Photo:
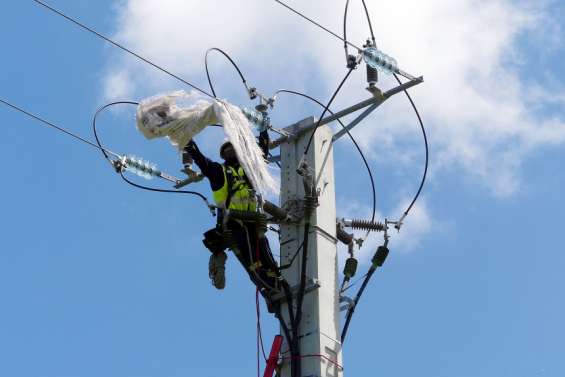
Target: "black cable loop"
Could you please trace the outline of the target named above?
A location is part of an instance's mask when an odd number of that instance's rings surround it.
[[[403,215],[403,217],[406,217],[418,199],[420,195],[426,180],[429,163],[429,148],[427,136],[424,125],[418,110],[415,104],[407,90],[405,89],[404,91],[413,108],[418,119],[423,136],[425,145],[425,165],[423,175],[419,187],[415,196]],[[401,85],[402,83],[398,76],[395,73],[394,76],[398,83]]]
[[[242,72],[238,66],[232,58],[225,52],[219,48],[214,47],[207,50],[205,54],[205,68],[208,81],[211,90],[214,98],[218,98],[217,97],[211,78],[209,71],[208,64],[208,56],[211,51],[216,51],[222,54],[227,58],[237,71],[246,89],[248,96],[249,94],[249,88],[246,80]]]
[[[421,182],[414,198],[404,213],[402,218],[406,217],[419,197],[423,188],[426,179],[429,161],[429,149],[426,132],[420,115],[414,102],[406,89],[403,90],[410,102],[415,112],[421,127],[425,145],[425,167]],[[355,308],[359,301],[372,276],[376,270],[376,266],[372,265],[364,278],[362,285],[355,298],[353,305],[349,309],[346,316],[346,320],[341,335],[341,342],[344,342]],[[371,36],[374,44],[376,44],[371,22],[369,14],[364,0],[362,0],[371,32]],[[347,0],[344,18],[344,40],[346,37],[346,25],[347,11],[349,0]],[[393,74],[399,85],[403,85],[401,81],[395,73]],[[384,246],[387,247],[389,240],[385,240]],[[345,48],[347,53],[347,45]]]
[[[194,195],[199,197],[205,202],[208,207],[209,203],[205,196],[197,192],[193,191],[174,190],[154,188],[142,185],[135,183],[124,176],[123,171],[120,171],[119,173],[122,179],[127,183],[137,188],[149,191],[163,193],[187,194]]]
[[[336,97],[349,77],[352,72],[353,72],[354,68],[350,68],[347,73],[338,86],[327,105],[325,107],[312,133],[311,134],[308,142],[304,152],[304,156],[306,156],[308,152],[312,142],[315,133],[321,124],[323,118],[326,113]]]
[[[343,129],[345,129],[348,135],[355,146],[361,157],[364,163],[368,173],[372,189],[372,218],[371,222],[373,222],[375,218],[376,214],[376,189],[373,175],[371,169],[365,156],[360,147],[353,136],[341,120],[342,119],[336,119]],[[275,93],[275,97],[280,93],[286,93],[300,96],[308,99],[314,102],[323,107],[324,107],[324,104],[318,100],[306,94],[295,91],[284,89],[280,89]],[[334,112],[328,108],[328,112],[334,116]]]
[[[105,105],[101,107],[96,111],[94,116],[92,125],[95,138],[96,142],[100,148],[105,158],[111,163],[111,160],[110,160],[108,155],[104,149],[103,150],[102,145],[98,135],[97,128],[97,118],[100,113],[110,107],[123,104],[139,105],[139,103],[138,102],[130,101],[115,101],[117,102],[112,102]]]
[[[366,16],[370,31],[371,37],[374,46],[375,44],[376,46],[376,41],[373,29],[371,20],[367,6],[365,0],[362,0],[362,5],[363,5]],[[344,14],[343,29],[343,40],[347,42],[347,18],[348,14],[349,0],[346,1],[346,2]],[[346,58],[347,59],[349,55],[349,47],[347,43],[344,43]]]
[[[92,126],[96,141],[100,150],[102,151],[105,158],[112,166],[113,164],[111,160],[105,150],[100,140],[97,129],[97,119],[100,114],[105,110],[113,106],[125,104],[132,105],[139,105],[139,102],[129,101],[117,101],[105,105],[99,108],[96,112],[93,118]],[[205,196],[200,193],[194,191],[174,190],[162,189],[150,187],[135,183],[131,181],[124,176],[123,171],[119,171],[120,175],[125,182],[135,187],[145,190],[154,192],[167,193],[189,194],[197,196],[201,198],[206,204],[206,206],[210,208],[210,204]]]
[[[247,95],[250,95],[250,89],[244,76],[242,72],[238,66],[235,62],[227,53],[222,50],[218,48],[211,48],[206,51],[205,58],[205,68],[208,81],[211,90],[215,99],[217,97],[212,81],[208,66],[208,56],[209,52],[213,51],[217,51],[224,55],[231,63],[237,71],[246,89]],[[275,163],[280,169],[281,167],[278,161],[275,161]],[[272,157],[270,150],[267,157]]]

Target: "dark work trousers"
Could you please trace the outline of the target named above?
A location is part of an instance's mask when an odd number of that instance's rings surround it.
[[[247,272],[253,283],[260,288],[264,288],[268,291],[278,287],[276,279],[273,274],[277,270],[277,265],[273,258],[268,241],[266,237],[258,238],[256,227],[253,223],[240,223],[230,219],[227,224],[227,228],[232,232],[232,236],[237,250],[233,250],[236,256]],[[252,269],[258,260],[261,266],[256,267],[254,271]],[[262,292],[263,295],[268,292]]]

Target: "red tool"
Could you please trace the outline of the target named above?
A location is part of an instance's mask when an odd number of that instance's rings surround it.
[[[277,365],[279,352],[280,352],[283,340],[283,336],[277,335],[274,339],[265,370],[263,377],[272,377]]]

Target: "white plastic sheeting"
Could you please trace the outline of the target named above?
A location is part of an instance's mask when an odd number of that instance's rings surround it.
[[[209,125],[218,124],[222,125],[227,138],[233,145],[239,160],[255,190],[264,195],[277,192],[277,185],[269,171],[261,150],[252,131],[249,123],[239,107],[230,104],[225,101],[215,100],[207,101],[194,92],[178,91],[152,97],[142,101],[138,107],[137,114],[137,129],[148,139],[167,137],[178,150],[182,151],[189,141]]]

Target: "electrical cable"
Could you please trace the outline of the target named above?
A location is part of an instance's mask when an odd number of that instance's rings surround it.
[[[105,154],[110,154],[114,156],[119,156],[118,154],[113,152],[82,137],[54,124],[54,123],[48,121],[43,118],[28,111],[4,100],[0,98],[0,102],[7,106],[36,120],[46,125],[72,137],[84,143],[102,151]]]
[[[301,13],[283,2],[279,0],[273,0],[288,9],[294,13],[308,21],[318,27],[332,35],[338,39],[351,46],[355,48],[359,51],[360,51],[364,50],[358,47],[354,44],[348,41],[341,37],[337,34],[310,18]]]
[[[130,101],[117,101],[105,105],[99,108],[95,113],[92,124],[93,133],[94,133],[97,146],[102,152],[106,160],[112,165],[113,164],[105,150],[101,142],[97,129],[97,119],[101,112],[113,106],[124,104],[134,105],[138,105],[138,102]],[[172,193],[189,194],[197,196],[204,200],[204,201],[210,209],[210,204],[207,199],[203,194],[193,191],[175,190],[171,190],[155,188],[150,187],[135,183],[129,180],[123,175],[123,171],[119,171],[120,175],[125,182],[135,187],[145,190],[155,192],[168,193]]]
[[[102,34],[58,10],[39,0],[33,0],[33,1],[54,13],[62,17],[78,26],[126,52],[170,76],[189,86],[203,94],[210,97],[214,97],[212,95],[200,88],[177,75],[156,64],[133,51],[116,42]]]
[[[298,328],[302,318],[302,309],[306,283],[306,269],[308,249],[308,236],[310,225],[308,216],[306,216],[304,227],[304,238],[302,248],[302,263],[301,270],[300,287],[297,298],[297,306],[294,325],[293,323],[293,335],[296,340],[298,337]],[[311,134],[303,155],[306,156],[316,131],[320,125],[321,121],[339,92],[352,72],[354,68],[350,68],[327,104],[314,129]],[[312,195],[312,193],[306,193],[306,195]]]
[[[403,214],[403,219],[407,216],[417,200],[422,190],[426,180],[427,173],[429,162],[429,149],[427,137],[424,125],[418,110],[408,91],[405,88],[403,91],[406,95],[418,119],[423,135],[425,146],[425,166],[420,185],[415,196],[406,210]],[[363,5],[370,30],[372,41],[375,46],[376,42],[371,20],[365,0],[361,0]],[[347,41],[347,19],[349,0],[347,0],[344,15],[344,24],[343,39]],[[396,73],[392,73],[399,85],[403,84]],[[345,43],[346,54],[347,56],[348,45]]]
[[[205,54],[205,68],[208,81],[211,90],[214,97],[217,98],[217,96],[209,73],[208,62],[208,56],[211,51],[216,51],[221,53],[227,58],[237,71],[243,83],[246,88],[248,95],[249,93],[249,88],[246,80],[242,72],[238,66],[232,58],[225,52],[219,48],[214,47],[207,50]]]
[[[425,147],[425,165],[422,179],[416,194],[408,207],[404,213],[397,227],[401,226],[402,221],[408,214],[421,194],[426,179],[429,161],[429,149],[426,132],[420,115],[414,102],[406,89],[403,89],[414,110],[419,122],[423,135]],[[349,309],[346,316],[346,320],[341,335],[341,342],[344,342],[349,326],[352,317],[356,306],[376,269],[376,266],[373,264],[364,278],[363,283],[354,300],[353,304]],[[362,0],[364,5],[368,23],[371,30],[371,35],[374,45],[375,43],[375,39],[369,14],[364,0]],[[347,11],[349,0],[347,0],[344,18],[344,40],[346,37],[346,25]],[[403,85],[396,73],[392,73],[399,85]],[[356,284],[359,280],[342,290],[343,292]],[[385,239],[385,248],[388,244],[388,239]]]
[[[213,94],[214,98],[218,98],[214,88],[208,66],[208,58],[209,52],[213,51],[217,51],[224,55],[231,63],[237,71],[246,89],[248,95],[249,95],[250,89],[244,76],[242,72],[238,66],[232,58],[224,51],[218,48],[213,48],[207,49],[205,56],[205,68],[208,82],[211,90]],[[275,163],[280,170],[281,166],[280,163],[276,160]],[[270,150],[268,153],[268,157],[272,157]]]
[[[279,267],[279,270],[283,270],[287,269],[291,267],[294,261],[298,255],[303,246],[303,243],[301,243],[292,257],[288,263]]]
[[[115,101],[117,102],[112,102],[105,105],[99,108],[95,113],[92,124],[93,132],[96,142],[101,149],[102,145],[98,135],[97,128],[97,118],[100,113],[110,107],[117,105],[126,104],[134,105],[136,106],[140,104],[138,102],[128,101]],[[108,155],[103,148],[101,150],[105,158],[111,163],[111,162]]]
[[[313,139],[315,133],[321,124],[323,117],[326,113],[343,86],[347,80],[354,69],[355,68],[350,68],[347,73],[338,86],[338,87],[325,107],[312,133],[311,134],[308,142],[304,152],[304,156],[308,155],[307,154]]]
[[[154,188],[138,184],[131,181],[125,177],[122,170],[122,172],[119,172],[120,175],[125,182],[137,188],[149,191],[156,192],[164,193],[187,194],[194,195],[199,197],[205,202],[208,207],[211,207],[206,197],[199,193],[194,191],[174,190]]]
[[[257,338],[257,376],[260,377],[260,351],[261,349],[265,362],[267,361],[266,353],[265,353],[263,341],[262,334],[260,319],[260,312],[259,293],[259,289],[257,286],[255,296],[256,312],[257,324],[256,322]]]
[[[256,305],[257,319],[257,323],[258,339],[260,342],[261,349],[264,360],[267,361],[267,358],[265,350],[263,341],[261,324],[260,317],[261,319],[260,313],[259,292],[259,288],[257,288],[256,291]]]
[[[361,287],[356,295],[352,305],[349,308],[346,315],[346,319],[342,331],[340,340],[342,345],[343,345],[352,317],[363,293],[377,268],[377,264],[373,260],[373,262],[366,275]],[[385,241],[383,247],[387,249],[388,243],[388,238],[385,238]]]
[[[376,42],[374,33],[371,20],[370,17],[367,6],[366,5],[365,0],[362,0],[362,4],[364,8],[370,31],[371,37],[374,46],[375,44],[376,46]],[[346,1],[346,2],[344,14],[343,29],[343,41],[347,40],[347,20],[349,4],[349,0]],[[344,43],[346,58],[349,56],[348,45],[347,43]]]
[[[368,273],[365,274],[365,275],[359,278],[354,282],[350,284],[346,287],[340,290],[340,293],[344,293],[345,292],[357,284],[366,277]]]
[[[344,326],[342,330],[341,337],[341,344],[343,345],[354,311],[357,304],[360,298],[372,276],[376,270],[375,266],[371,266],[362,284],[362,285],[355,298],[352,305],[350,306],[346,315],[346,318]]]
[[[344,124],[341,119],[337,119],[338,122],[344,130],[346,130],[348,135],[355,146],[360,155],[367,170],[369,177],[371,185],[372,195],[372,213],[371,222],[373,222],[375,218],[376,214],[376,189],[373,175],[372,171],[364,154],[356,140]],[[275,96],[280,93],[286,93],[301,96],[310,100],[314,102],[323,107],[325,107],[323,103],[311,96],[296,91],[281,89],[276,92]],[[335,113],[328,108],[328,112],[332,115]]]
[[[418,189],[412,201],[404,213],[402,218],[405,218],[408,214],[418,199],[420,195],[426,180],[429,162],[429,148],[427,136],[424,125],[418,110],[413,100],[406,89],[404,91],[414,110],[419,122],[423,136],[425,145],[425,165],[423,175]],[[394,77],[401,86],[402,82],[395,73]]]
[[[280,309],[280,305],[276,305],[275,310],[275,315],[279,320],[280,325],[286,338],[289,349],[288,351],[293,355],[294,353],[294,341],[292,337],[289,329],[283,317]],[[291,377],[301,377],[295,375],[295,368],[294,366],[295,360],[291,360]],[[291,301],[288,301],[289,309]],[[291,309],[288,310],[292,311]]]

